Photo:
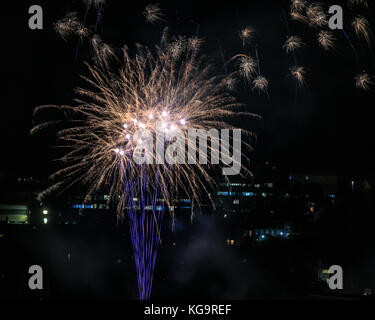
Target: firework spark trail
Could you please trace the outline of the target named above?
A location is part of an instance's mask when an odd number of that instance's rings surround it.
[[[100,3],[98,13],[95,26],[95,33],[97,30],[99,21],[101,16],[101,12],[104,4],[104,1],[103,1],[101,2]]]
[[[86,11],[85,12],[84,19],[82,25],[81,29],[82,28],[86,27],[85,26],[86,21],[88,13],[90,9],[91,5],[91,0],[87,5]],[[81,37],[79,37],[77,41],[77,46],[75,55],[75,59],[77,62],[78,57],[79,49],[82,39],[81,41]]]
[[[220,41],[218,40],[219,47],[223,63],[224,70],[225,72],[226,80],[228,80],[228,73],[227,66],[226,64],[224,55]]]

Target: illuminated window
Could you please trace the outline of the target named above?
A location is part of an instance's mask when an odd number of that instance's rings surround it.
[[[47,215],[48,214],[48,210],[44,210],[42,211],[43,215]]]
[[[48,220],[47,218],[43,218],[43,223],[46,224],[47,224]]]
[[[239,200],[235,199],[234,201],[233,199],[233,204],[239,204]]]

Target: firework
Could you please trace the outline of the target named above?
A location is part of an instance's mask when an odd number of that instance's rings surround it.
[[[254,90],[258,90],[260,92],[267,92],[267,91],[269,84],[268,80],[263,76],[259,75],[253,80],[252,85],[253,83],[253,88]]]
[[[301,39],[297,36],[288,36],[288,37],[283,47],[286,51],[288,53],[293,51],[298,48],[302,47],[304,44]]]
[[[210,172],[214,164],[205,162],[188,165],[175,162],[173,165],[159,161],[158,155],[142,148],[150,137],[155,138],[161,133],[157,125],[162,124],[161,134],[166,137],[161,147],[168,149],[173,142],[167,136],[178,129],[184,132],[189,129],[228,129],[233,127],[226,121],[237,116],[252,116],[246,111],[240,111],[244,106],[240,104],[228,93],[223,76],[214,76],[212,64],[199,57],[196,49],[194,55],[190,46],[180,48],[178,62],[170,48],[182,39],[178,38],[152,50],[138,45],[138,53],[134,56],[130,55],[127,47],[123,47],[121,58],[112,66],[113,52],[103,53],[106,46],[99,37],[93,36],[92,45],[98,63],[87,65],[91,75],[83,78],[89,83],[89,88],[77,88],[76,106],[42,106],[35,109],[35,120],[42,111],[52,109],[67,117],[64,128],[59,127],[57,134],[62,144],[68,151],[61,159],[64,167],[50,177],[56,183],[48,190],[53,191],[57,188],[62,191],[76,184],[87,186],[86,200],[101,190],[107,190],[109,197],[108,204],[115,204],[119,218],[127,216],[129,221],[137,273],[137,279],[140,299],[147,299],[150,295],[157,248],[160,238],[160,223],[164,210],[169,210],[173,217],[173,199],[188,195],[192,202],[192,209],[201,202],[201,195],[209,194],[209,187],[215,184]],[[33,128],[32,134],[62,121],[50,120],[37,125]],[[139,164],[133,159],[138,152],[152,159],[151,164]],[[211,145],[219,141],[211,138]],[[244,173],[249,171],[241,166]],[[46,192],[40,196],[47,196]]]
[[[83,24],[79,24],[76,29],[75,32],[75,33],[79,38],[82,43],[82,40],[90,35],[89,29],[85,27],[84,26]]]
[[[65,17],[59,20],[54,24],[54,28],[59,35],[65,40],[66,40],[66,38],[72,34],[74,34],[76,30],[81,24],[77,16],[77,12],[69,12],[71,13],[67,13]]]
[[[306,9],[306,1],[304,0],[291,0],[291,10],[294,11],[300,12],[305,9]]]
[[[321,47],[326,50],[329,50],[333,48],[335,39],[332,33],[328,31],[320,31],[318,35],[318,42]]]
[[[149,22],[153,24],[163,21],[162,17],[164,15],[162,10],[160,9],[159,4],[148,4],[145,9],[143,13],[143,14],[145,17],[147,22]]]
[[[234,91],[236,86],[237,81],[236,78],[230,76],[226,78],[225,79],[225,85],[228,91]]]
[[[242,41],[243,46],[245,46],[245,44],[250,42],[254,36],[254,34],[255,30],[252,28],[250,27],[246,27],[240,31],[239,34],[240,38]]]
[[[370,86],[374,85],[373,78],[374,77],[369,76],[364,70],[363,72],[355,77],[356,87],[367,91],[368,90],[370,89]]]
[[[348,0],[348,6],[351,7],[356,6],[354,5],[358,6],[361,6],[367,8],[368,6],[367,0]]]
[[[202,43],[202,40],[200,38],[196,37],[192,37],[190,38],[189,38],[187,42],[187,46],[192,50],[193,53],[194,51],[199,49]]]
[[[326,14],[322,4],[318,3],[312,3],[307,7],[306,11],[307,17],[309,20],[310,24],[314,26],[321,27],[327,25],[327,14]]]
[[[175,41],[170,42],[167,48],[171,57],[176,60],[177,59],[180,57],[185,50],[188,43],[188,42],[185,37],[184,37],[181,36],[174,40]],[[194,42],[196,43],[194,44],[198,44],[196,38],[193,38],[189,41],[190,45]],[[190,48],[193,49],[193,48],[194,47]]]
[[[243,54],[238,54],[231,58],[228,62],[237,59],[238,71],[239,75],[241,76],[250,83],[254,74],[257,72],[257,62],[251,56]]]
[[[305,83],[305,71],[303,67],[298,66],[294,66],[290,68],[290,73],[292,77],[296,80],[300,87],[303,87]]]
[[[307,24],[309,23],[309,19],[304,15],[301,13],[297,11],[294,10],[290,12],[290,16],[292,20],[299,21]]]
[[[365,39],[369,46],[370,47],[372,46],[371,37],[372,31],[371,33],[370,25],[368,21],[365,17],[361,16],[357,16],[352,23],[352,25],[356,33],[357,37],[362,37]]]

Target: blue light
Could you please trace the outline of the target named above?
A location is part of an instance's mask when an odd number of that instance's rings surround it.
[[[280,232],[280,235],[283,236],[285,234],[282,232]]]
[[[254,193],[252,192],[243,192],[242,195],[245,196],[254,196]]]
[[[265,235],[262,235],[261,238],[264,239],[265,237]]]
[[[217,195],[221,196],[219,195],[226,196],[228,195],[228,192],[219,191],[218,190]]]

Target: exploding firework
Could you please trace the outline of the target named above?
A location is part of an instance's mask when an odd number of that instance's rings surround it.
[[[351,7],[356,6],[354,5],[358,6],[361,6],[367,8],[368,6],[367,0],[348,0],[348,6]]]
[[[168,50],[171,57],[176,60],[177,59],[182,55],[185,50],[188,43],[188,42],[185,37],[179,36],[178,38],[168,44],[167,50]],[[195,39],[191,39],[190,44],[192,44]]]
[[[84,25],[83,24],[79,24],[76,29],[75,32],[75,33],[80,39],[82,43],[82,40],[90,35],[90,32],[88,28],[84,27]]]
[[[259,75],[253,80],[252,85],[253,83],[253,88],[254,90],[258,90],[260,92],[265,92],[267,93],[268,88],[269,84],[268,80],[263,76]]]
[[[54,24],[54,28],[59,35],[66,41],[67,37],[75,33],[76,30],[81,24],[77,16],[77,12],[69,12],[71,13],[67,13],[65,17],[59,20]]]
[[[335,39],[332,33],[328,31],[320,31],[318,35],[318,42],[320,46],[324,49],[328,51],[334,47],[334,43]]]
[[[239,34],[240,38],[242,41],[243,46],[245,46],[245,44],[250,42],[253,39],[255,31],[253,28],[249,27],[246,27],[240,31]]]
[[[228,91],[234,91],[236,86],[237,81],[235,77],[230,77],[230,76],[225,79],[225,85]]]
[[[368,91],[373,84],[374,86],[373,77],[369,76],[364,70],[363,72],[355,77],[356,87],[367,91],[367,89]]]
[[[306,1],[304,0],[291,0],[291,10],[294,11],[300,12],[305,9],[306,9]]]
[[[305,83],[305,71],[303,67],[298,66],[294,66],[290,68],[290,72],[291,76],[295,79],[300,87],[303,87]]]
[[[304,44],[301,39],[297,36],[289,36],[285,42],[284,46],[283,47],[286,51],[288,53],[293,51],[298,48],[302,47]]]
[[[143,14],[145,17],[147,22],[149,22],[153,24],[163,21],[162,17],[164,15],[162,10],[160,9],[159,4],[148,4],[145,9],[143,13]]]
[[[113,51],[105,52],[106,45],[95,35],[92,40],[92,46],[97,59],[95,65],[87,65],[91,75],[83,78],[88,82],[88,88],[77,88],[78,97],[74,106],[41,106],[35,109],[35,121],[41,112],[51,110],[60,111],[65,120],[66,127],[57,129],[57,134],[62,144],[68,151],[61,159],[64,167],[50,177],[56,183],[40,196],[47,196],[48,191],[63,190],[77,184],[87,186],[86,200],[101,190],[106,190],[109,196],[109,204],[116,204],[118,217],[127,217],[129,221],[136,265],[139,295],[142,300],[150,298],[156,255],[156,251],[160,238],[160,221],[164,211],[169,210],[173,217],[173,199],[186,195],[192,200],[192,208],[200,203],[203,194],[209,194],[209,186],[215,185],[210,171],[215,163],[206,162],[187,165],[177,161],[181,155],[175,153],[181,140],[174,141],[173,133],[191,130],[229,129],[234,127],[228,123],[228,119],[239,116],[256,116],[241,110],[244,106],[239,103],[227,92],[223,76],[213,76],[213,65],[200,57],[190,46],[184,46],[177,60],[169,49],[180,37],[152,50],[138,45],[138,53],[131,56],[126,46],[122,50],[122,58],[113,63],[114,55]],[[150,140],[158,139],[161,133],[163,142],[156,147],[166,149],[164,162],[159,160],[159,153],[155,153],[145,147]],[[52,120],[36,125],[32,130],[32,134],[55,124],[61,124],[61,120]],[[147,164],[134,161],[135,156],[150,160]],[[219,142],[218,138],[212,136],[209,148]],[[229,146],[221,144],[221,148],[229,150]],[[244,173],[249,171],[239,163]],[[250,146],[242,141],[242,145]]]
[[[309,19],[304,15],[301,13],[297,11],[294,10],[290,12],[290,16],[292,20],[299,21],[307,24],[309,23]]]
[[[372,32],[371,33],[370,25],[368,21],[365,17],[361,16],[357,16],[352,23],[352,25],[356,33],[357,37],[362,37],[365,39],[371,49],[372,44],[371,40],[371,36]]]
[[[254,58],[248,55],[242,54],[238,54],[231,58],[228,62],[228,63],[233,60],[237,59],[238,71],[239,75],[245,79],[250,84],[253,77],[253,76],[257,71],[257,63],[254,59]]]
[[[310,24],[317,27],[321,27],[327,25],[327,15],[325,12],[323,5],[319,3],[312,3],[307,7],[306,12],[307,17],[309,20]]]

